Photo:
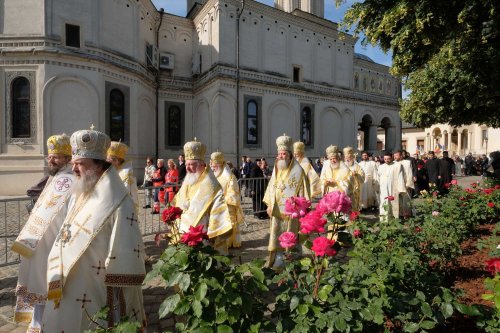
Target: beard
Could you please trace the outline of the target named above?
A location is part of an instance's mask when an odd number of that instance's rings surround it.
[[[99,179],[99,176],[96,169],[90,169],[83,173],[79,176],[77,181],[75,185],[74,193],[78,196],[82,194],[88,194],[94,187]]]
[[[192,185],[197,182],[201,175],[201,172],[191,173],[188,172],[185,177],[183,183],[185,183],[187,185]]]
[[[48,167],[48,172],[50,176],[55,176],[59,171],[60,170],[63,168],[56,165],[53,165],[49,164]]]
[[[277,169],[280,170],[285,170],[288,166],[290,162],[290,158],[289,160],[288,158],[283,160],[278,160],[277,163]]]
[[[332,169],[336,169],[339,168],[340,165],[339,162],[335,162],[335,163],[330,162],[330,165]]]
[[[355,161],[344,161],[345,164],[349,167],[353,166],[354,162]]]

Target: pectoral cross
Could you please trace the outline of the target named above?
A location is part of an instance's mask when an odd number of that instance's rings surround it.
[[[98,266],[93,266],[91,267],[97,269],[97,275],[99,275],[100,271],[100,270],[105,268],[105,266],[101,266],[101,261],[99,261]]]
[[[76,301],[82,302],[82,304],[81,308],[84,308],[85,307],[85,303],[88,302],[90,303],[91,301],[90,299],[86,299],[86,295],[84,292],[83,297],[83,299],[76,299]]]
[[[132,226],[134,222],[136,222],[139,220],[135,218],[135,212],[134,214],[133,212],[131,217],[126,217],[126,219],[130,221],[130,226]]]
[[[135,317],[133,318],[138,319],[137,315],[140,313],[134,308],[131,310],[133,311],[131,317]]]
[[[293,177],[289,179],[288,183],[289,187],[294,188],[297,186],[297,181],[295,177]]]
[[[139,258],[140,250],[139,243],[137,246],[137,250],[135,247],[133,250],[135,252],[137,252],[137,258]]]
[[[92,231],[84,227],[89,220],[91,219],[91,216],[90,213],[82,224],[77,223],[76,221],[72,223],[78,227],[75,233],[73,238],[70,241],[70,246],[73,241],[79,234],[82,231],[89,235],[92,235]]]

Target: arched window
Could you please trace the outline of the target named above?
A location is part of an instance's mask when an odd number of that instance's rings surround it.
[[[23,77],[18,77],[12,83],[12,138],[29,138],[30,136],[31,121],[30,116],[30,85],[29,80]]]
[[[167,146],[182,146],[182,116],[181,111],[179,107],[174,105],[168,109],[167,118]]]
[[[110,117],[109,121],[110,125],[110,137],[112,141],[125,141],[125,98],[123,93],[118,89],[113,89],[110,93],[110,108],[109,106],[110,114],[109,112]]]
[[[258,118],[259,114],[258,105],[255,100],[249,100],[247,103],[247,116],[246,123],[247,125],[246,144],[251,145],[255,145],[259,143],[258,140],[259,135],[258,130]]]
[[[312,111],[310,107],[307,106],[302,108],[301,117],[301,141],[307,146],[311,146],[313,142],[312,137],[313,139],[313,120]]]

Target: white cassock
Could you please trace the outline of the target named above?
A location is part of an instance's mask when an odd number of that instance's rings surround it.
[[[413,173],[411,164],[411,160],[401,160],[403,161],[394,162],[402,165],[404,176],[404,180],[406,189],[405,193],[400,194],[400,199],[399,203],[400,207],[400,216],[407,217],[412,216],[411,199],[411,192],[414,188]]]
[[[72,172],[71,167],[67,166],[49,179],[43,191],[38,199],[28,220],[12,246],[13,251],[19,253],[21,257],[16,294],[17,298],[14,319],[18,322],[29,322],[28,332],[35,332],[41,329],[43,313],[47,296],[47,258],[61,226],[66,216],[69,203],[76,179]]]
[[[121,167],[117,168],[120,177],[128,191],[130,196],[131,196],[137,209],[139,208],[138,189],[137,185],[137,181],[133,173],[132,163],[126,161]]]
[[[332,168],[330,161],[325,161],[321,172],[320,179],[321,189],[322,195],[335,191],[340,191],[345,193],[346,195],[351,196],[353,190],[354,180],[352,175],[350,171],[347,167],[343,162],[339,162],[338,168]],[[326,185],[326,181],[334,181],[334,185]]]
[[[361,192],[361,208],[367,208],[374,207],[378,205],[378,197],[377,199],[378,191],[378,168],[377,164],[373,161],[362,161],[357,164],[363,169],[365,176],[365,180]]]
[[[364,171],[356,161],[349,167],[346,163],[346,167],[350,170],[353,181],[352,193],[350,196],[352,203],[352,211],[359,211],[361,208],[361,193],[363,185],[364,185],[365,177]]]
[[[125,315],[145,326],[145,318],[141,286],[145,276],[144,257],[144,248],[134,203],[118,174],[115,168],[111,167],[104,173],[90,192],[79,196],[69,211],[49,254],[47,269],[48,299],[44,313],[42,331],[47,332],[78,332],[96,327],[89,318],[106,305],[111,309],[106,321],[98,321],[101,326],[110,327],[119,321]]]
[[[390,164],[384,163],[378,169],[378,174],[380,190],[379,205],[381,219],[388,214],[386,207],[391,207],[392,214],[395,218],[399,218],[400,215],[399,210],[399,195],[406,192],[403,169],[401,164],[394,162]],[[395,199],[391,202],[386,198],[392,195]]]
[[[310,192],[311,198],[313,198],[321,196],[321,192],[320,179],[316,171],[313,167],[310,161],[307,157],[303,157],[303,158],[299,160],[300,159],[297,160],[307,176],[310,186]]]

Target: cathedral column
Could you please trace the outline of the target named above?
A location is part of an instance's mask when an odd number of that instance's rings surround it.
[[[472,152],[472,133],[469,129],[468,132],[468,143],[467,141],[469,152]]]
[[[393,125],[392,125],[388,127],[386,131],[385,145],[387,150],[389,150],[393,151],[396,147],[395,146],[395,141],[396,127]]]
[[[459,155],[460,157],[461,154],[462,134],[459,130],[458,132],[457,139],[457,155]]]
[[[368,150],[372,152],[376,151],[377,149],[377,130],[378,126],[376,124],[372,124],[369,126],[368,143]]]
[[[452,134],[453,133],[449,132],[447,134],[447,144],[445,148],[446,150],[450,151],[451,149],[452,138]]]

